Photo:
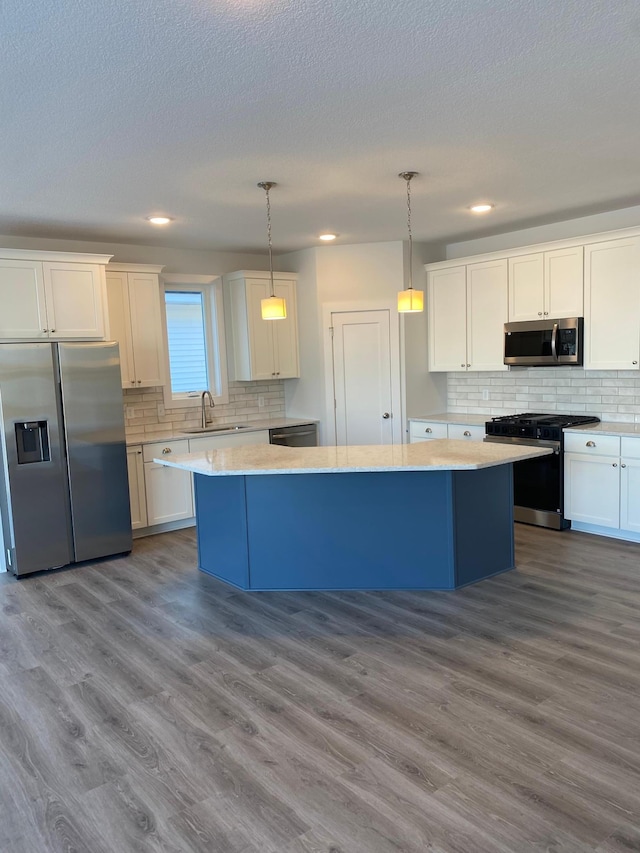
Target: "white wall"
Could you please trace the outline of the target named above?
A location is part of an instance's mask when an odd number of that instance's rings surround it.
[[[609,212],[562,221],[552,224],[503,233],[495,236],[479,238],[446,245],[446,259],[454,259],[484,253],[519,247],[537,243],[575,237],[623,228],[640,226],[640,205]]]
[[[207,251],[188,249],[166,248],[157,246],[86,241],[4,236],[0,235],[0,248],[10,248],[112,254],[114,263],[144,263],[164,265],[167,273],[186,273],[219,275],[241,269],[268,270],[268,260],[265,255],[255,254]]]

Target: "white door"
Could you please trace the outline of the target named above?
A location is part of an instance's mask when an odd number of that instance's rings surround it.
[[[251,366],[251,380],[268,380],[276,377],[276,368],[274,360],[273,326],[286,320],[263,320],[261,316],[261,300],[269,296],[269,285],[265,280],[251,279],[246,282],[247,315]]]
[[[569,520],[618,529],[620,525],[620,470],[617,458],[589,456],[569,453],[565,455],[565,515]]]
[[[274,285],[275,295],[286,300],[287,312],[287,319],[272,321],[261,321],[269,323],[272,327],[274,352],[274,364],[277,377],[281,379],[299,377],[297,327],[296,283],[292,281],[279,281],[275,280]]]
[[[584,251],[583,246],[576,246],[544,253],[545,277],[545,288],[544,315],[553,318],[583,317],[584,307]]]
[[[427,290],[428,294],[429,370],[446,372],[466,370],[467,357],[466,344],[466,266],[461,266],[440,270],[429,271]],[[499,339],[502,343],[502,332]]]
[[[626,458],[622,460],[620,476],[621,485],[620,508],[620,529],[640,532],[640,459]]]
[[[0,339],[28,339],[49,338],[48,332],[42,262],[11,260],[0,260]]]
[[[110,337],[119,344],[122,385],[124,389],[134,387],[136,383],[131,342],[131,321],[129,301],[129,292],[126,272],[114,271],[106,271],[107,297]]]
[[[59,263],[44,263],[43,268],[48,320],[50,328],[50,336],[58,338],[104,338],[103,266],[91,264]]]
[[[640,236],[593,244],[585,246],[585,303],[584,307],[585,327],[585,368],[604,370],[637,370],[640,364]]]
[[[133,361],[136,386],[145,387],[164,385],[164,340],[162,326],[162,318],[160,306],[160,287],[157,274],[149,273],[128,273],[128,283]]]
[[[509,295],[509,320],[513,322],[543,319],[544,287],[544,270],[543,253],[535,253],[528,255],[510,258],[508,263]]]
[[[508,280],[506,259],[468,265],[466,270],[467,334],[467,369],[474,371],[495,371],[508,369],[504,363],[504,326],[508,318]]]
[[[336,445],[378,445],[393,444],[392,373],[392,363],[390,345],[390,310],[364,310],[349,312],[332,312],[331,321],[333,332],[333,369],[335,404]]]

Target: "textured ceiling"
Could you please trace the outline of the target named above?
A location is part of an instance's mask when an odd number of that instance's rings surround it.
[[[2,0],[0,7],[0,233],[84,238],[228,250],[264,250],[264,193],[255,187],[257,180],[273,180],[274,247],[280,251],[317,245],[316,235],[325,228],[338,231],[342,243],[404,239],[404,183],[395,175],[406,168],[421,172],[414,182],[414,236],[426,240],[457,239],[639,203],[640,199],[640,2],[634,0],[229,0]],[[465,207],[484,198],[497,204],[490,217],[473,217]],[[153,229],[143,217],[164,211],[177,219],[169,229]]]

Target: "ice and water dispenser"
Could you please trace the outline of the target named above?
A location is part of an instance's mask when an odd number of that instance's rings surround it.
[[[16,423],[15,427],[18,465],[25,464],[50,461],[50,453],[47,420]]]

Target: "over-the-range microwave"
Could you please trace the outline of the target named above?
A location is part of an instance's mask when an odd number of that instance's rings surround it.
[[[532,321],[527,321],[508,323],[504,325],[504,364],[514,366],[538,366],[583,365],[583,317]]]

